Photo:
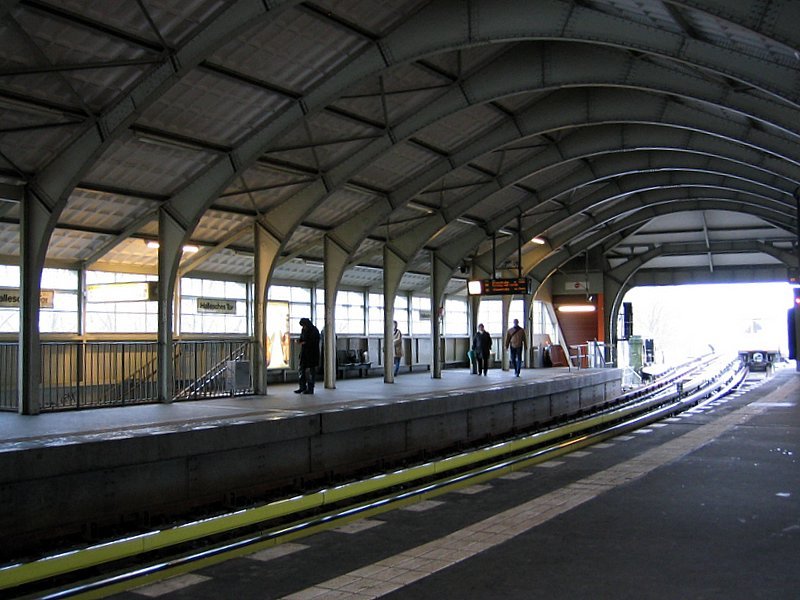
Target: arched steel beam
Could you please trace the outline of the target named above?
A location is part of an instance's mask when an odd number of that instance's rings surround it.
[[[633,277],[630,283],[632,287],[647,286],[740,283],[765,282],[781,282],[786,281],[787,274],[786,267],[782,265],[764,265],[741,265],[734,268],[729,266],[715,268],[714,271],[699,267],[692,267],[667,269],[647,269],[638,271]]]
[[[455,0],[448,0],[426,6],[391,34],[384,45],[384,53],[395,59],[410,60],[454,46],[469,46],[476,41],[491,42],[558,37],[562,39],[633,49],[728,77],[782,98],[788,102],[797,102],[797,72],[789,66],[775,65],[761,59],[684,36],[587,8],[573,2],[548,1],[532,3],[526,0],[510,0],[500,3],[489,0],[475,0],[465,3]]]
[[[435,182],[481,155],[525,138],[580,125],[605,124],[623,125],[628,118],[633,122],[686,130],[662,134],[674,137],[676,145],[721,154],[721,144],[728,148],[726,153],[749,165],[758,165],[787,177],[792,174],[791,168],[784,165],[778,156],[786,155],[795,149],[795,145],[782,138],[763,133],[760,129],[738,125],[733,121],[702,112],[675,101],[647,93],[612,89],[583,88],[565,90],[547,97],[544,101],[505,121],[482,138],[473,140],[460,151],[432,162],[424,172],[390,194],[389,202],[395,206],[403,206],[426,188],[435,189]],[[474,199],[501,189],[507,176],[501,173],[493,180],[475,190],[470,198],[459,200],[439,211],[409,234],[403,234],[391,242],[397,247],[393,250],[407,256],[415,254],[440,227],[457,218],[471,206]],[[634,148],[637,128],[625,127],[620,136]],[[598,128],[593,131],[604,131],[605,135],[590,133],[596,138],[587,141],[596,144],[611,143],[607,132]],[[570,152],[555,145],[548,151],[556,157]],[[587,139],[570,137],[559,141],[559,145],[574,145],[573,139]],[[354,222],[363,223],[363,217],[360,213]],[[659,146],[671,143],[668,139],[659,141]],[[637,134],[643,145],[645,134]],[[540,163],[532,162],[532,171]],[[350,242],[354,247],[360,240]],[[572,136],[583,135],[576,131]]]
[[[646,123],[679,129],[686,128],[685,132],[664,133],[663,136],[685,136],[679,145],[722,155],[720,144],[726,144],[725,153],[751,165],[760,164],[771,172],[780,172],[784,177],[793,174],[792,166],[786,166],[766,149],[768,140],[783,148],[778,154],[788,154],[795,147],[784,139],[761,135],[759,130],[737,126],[734,122],[692,109],[683,104],[641,92],[589,89],[572,89],[552,95],[514,118],[515,127],[497,126],[487,137],[466,145],[465,149],[431,164],[425,172],[391,194],[395,205],[403,205],[426,188],[435,189],[434,181],[496,146],[553,131],[566,129],[569,125],[616,124],[625,128],[621,136],[634,145],[635,134],[627,133],[638,129],[624,126],[625,116],[635,123]],[[462,215],[476,202],[494,192],[501,190],[514,177],[502,172],[491,181],[476,188],[466,197],[455,201],[409,232],[392,239],[393,251],[410,259],[442,227]],[[561,149],[557,145],[573,144],[571,139],[560,141],[547,151],[557,156],[570,153]],[[734,149],[737,144],[748,143],[748,136],[754,135],[760,139],[760,145]],[[535,170],[543,163],[531,158],[530,169]],[[598,136],[597,143],[602,144],[605,138]],[[666,143],[659,139],[659,145]]]
[[[650,143],[642,150],[634,145],[615,149],[614,133],[606,140],[601,132],[593,136],[592,131],[580,132],[578,138],[590,137],[593,142],[591,150],[598,153],[595,158],[602,161],[600,168],[581,168],[578,174],[562,180],[563,187],[539,187],[533,182],[538,192],[516,208],[524,214],[532,208],[545,203],[554,196],[562,195],[599,181],[604,177],[616,177],[636,171],[649,171],[668,168],[683,169],[700,169],[725,173],[725,167],[729,168],[730,176],[753,182],[772,190],[787,193],[796,186],[794,181],[769,173],[760,172],[739,161],[730,161],[725,157],[702,153],[696,154],[688,142],[682,150],[655,150],[662,141],[659,130],[648,135],[649,127],[635,133],[623,135],[626,143]],[[555,144],[552,152],[546,151],[511,168],[491,182],[480,186],[463,198],[442,209],[437,215],[397,238],[388,241],[394,252],[405,257],[408,262],[436,232],[462,215],[477,202],[490,202],[493,194],[516,183],[531,173],[542,173],[554,166],[560,166],[565,163],[547,164],[547,160],[560,158],[565,162],[581,160],[590,157],[579,154],[584,149],[579,139],[574,145],[567,139]],[[506,207],[495,219],[489,221],[488,227],[491,232],[509,224],[513,217]],[[476,245],[486,238],[484,232],[476,230],[469,240]],[[582,203],[582,210],[586,210],[594,203],[608,201],[598,195],[593,195],[590,203]],[[676,143],[690,140],[678,138],[670,140],[669,132],[665,132],[666,141]],[[457,261],[458,257],[446,252],[450,259]],[[552,203],[546,209],[552,213]]]
[[[688,76],[684,72],[651,65],[644,70],[634,57],[616,51],[572,47],[568,53],[547,51],[547,69],[530,68],[541,64],[541,60],[532,61],[531,56],[519,51],[504,58],[505,66],[501,82],[492,81],[489,87],[501,84],[508,88],[507,93],[534,88],[526,83],[534,79],[539,87],[559,87],[579,83],[574,75],[565,75],[577,62],[583,66],[577,78],[587,83],[599,83],[610,76],[615,85],[624,85],[627,80],[641,80],[640,86],[666,87],[670,93],[683,94],[708,102],[721,102],[729,109],[758,118],[770,119],[784,110],[775,104],[731,92],[726,86],[715,86],[706,79]],[[269,147],[270,142],[290,127],[291,117],[284,113],[206,171],[193,183],[171,200],[171,212],[191,227],[216,195],[235,177],[239,168],[248,166]],[[311,111],[321,108],[333,99],[348,85],[386,66],[374,57],[371,71],[367,52],[330,81],[324,83],[305,100],[304,105]],[[325,192],[359,169],[353,170],[352,164],[362,160],[362,152],[375,153],[375,147],[388,148],[392,140],[404,136],[403,127],[394,127],[385,137],[367,145],[367,150],[357,153],[345,164],[340,165],[319,182],[294,199],[293,203],[306,202],[313,206]],[[466,97],[480,98],[486,85],[471,87],[467,81],[454,88],[433,104],[444,115],[456,108],[465,106]],[[400,56],[393,49],[397,42],[395,33],[380,44],[385,56]],[[432,115],[422,114],[411,120],[405,127],[414,129],[423,126]],[[407,38],[401,45],[404,53],[411,52],[417,42],[425,49],[425,39],[416,40],[412,44]],[[786,128],[792,131],[793,119],[780,119]],[[267,221],[283,221],[279,212]],[[412,35],[408,27],[401,27],[405,35]],[[497,78],[496,67],[487,75]],[[459,48],[464,44],[452,44],[448,49]],[[762,110],[752,108],[760,103]],[[607,74],[598,79],[598,72]],[[388,60],[389,65],[399,61]]]
[[[732,189],[704,185],[698,186],[686,182],[673,186],[652,187],[643,180],[639,180],[640,189],[634,190],[629,184],[625,184],[626,191],[621,191],[618,183],[614,182],[558,211],[534,220],[534,225],[524,228],[522,239],[531,239],[554,225],[575,214],[579,214],[588,207],[597,205],[596,199],[613,196],[620,200],[594,218],[596,222],[603,223],[609,218],[641,210],[653,205],[660,205],[672,202],[694,202],[698,210],[718,209],[745,212],[759,217],[774,226],[790,231],[794,225],[794,220],[770,199]],[[523,271],[528,272],[553,249],[558,247],[570,239],[568,235],[576,235],[586,228],[586,223],[575,226],[559,238],[551,241],[547,246],[523,255]],[[516,243],[512,240],[499,245],[495,250],[502,260],[516,252]],[[475,258],[473,262],[483,267],[491,263],[492,257],[488,251]]]
[[[650,204],[632,212],[612,210],[598,218],[599,223],[590,233],[575,241],[575,234],[585,229],[575,226],[571,231],[566,231],[557,239],[551,240],[551,244],[556,249],[538,263],[527,273],[534,281],[535,288],[539,285],[558,268],[577,255],[610,239],[621,239],[628,234],[619,234],[629,228],[659,216],[685,211],[710,210],[731,210],[735,208],[741,212],[764,218],[764,212],[748,204],[735,205],[731,203],[706,201],[680,200],[654,205]],[[788,216],[781,220],[787,230],[794,224],[794,219]],[[619,218],[615,217],[620,215],[626,215]]]
[[[538,75],[531,67],[535,60],[521,52],[513,52],[492,63],[490,67],[463,82],[459,87],[446,94],[437,102],[431,104],[404,123],[394,126],[390,140],[385,137],[372,142],[327,173],[323,178],[325,185],[314,187],[316,193],[309,193],[308,189],[297,194],[296,199],[305,203],[308,212],[329,198],[335,190],[345,184],[348,179],[356,175],[373,160],[390,149],[393,143],[407,139],[415,132],[454,111],[465,107],[465,103],[486,102],[511,91],[504,87],[510,85],[516,90],[531,89],[545,82],[537,79]],[[361,211],[356,218],[341,226],[341,231],[351,239],[350,246],[357,246],[363,236],[397,207],[391,196],[372,203],[367,212]],[[604,65],[594,64],[591,71],[597,75],[597,82],[603,81],[607,84],[604,71],[611,61],[606,59]],[[794,156],[794,147],[787,141],[783,157]],[[587,63],[597,58],[596,53],[588,53],[581,62]],[[336,243],[342,245],[346,241],[340,236]],[[658,85],[653,81],[652,86],[658,90]],[[276,214],[284,209],[278,208]]]
[[[516,52],[505,55],[472,77],[453,86],[435,102],[402,123],[395,125],[386,135],[369,143],[283,204],[265,215],[265,222],[275,229],[276,238],[285,239],[306,215],[379,156],[431,123],[471,105],[490,101],[513,93],[578,85],[604,85],[625,86],[656,90],[662,93],[687,96],[745,114],[753,118],[770,120],[781,112],[774,104],[763,102],[760,111],[751,106],[738,107],[725,86],[714,86],[705,80],[681,81],[685,76],[684,72],[654,73],[652,69],[636,70],[631,57],[614,51],[609,57],[587,48],[566,46],[557,51],[549,50],[546,59],[557,67],[561,61],[565,65],[557,70],[564,73],[556,83],[549,80],[549,71],[530,67],[541,64],[540,48],[532,48],[532,55]],[[258,146],[252,154],[251,149],[266,132],[262,132],[200,175],[199,179],[170,200],[170,206],[191,228],[217,195],[237,174],[231,169],[237,165],[246,166],[268,149],[268,143]],[[395,207],[391,197],[374,203],[370,220],[377,223]],[[784,108],[780,126],[797,136],[795,112]],[[586,66],[586,70],[570,77],[567,67],[577,62]],[[357,222],[368,228],[366,215],[360,213]],[[792,156],[792,149],[788,145],[783,156]]]
[[[678,172],[637,172],[645,169],[617,169],[613,159],[608,159],[591,169],[582,164],[569,176],[546,188],[538,190],[536,196],[528,198],[518,206],[519,212],[530,217],[538,217],[537,211],[529,212],[537,206],[551,213],[539,219],[536,226],[526,229],[523,235],[524,239],[532,239],[563,220],[601,203],[607,203],[620,197],[647,189],[692,185],[701,185],[711,187],[724,187],[725,173],[689,173],[682,175]],[[438,250],[440,255],[457,265],[485,239],[485,231],[475,228]],[[785,194],[770,192],[762,187],[744,181],[736,191],[746,191],[762,202],[774,202],[774,210],[781,212],[788,203],[782,203]],[[588,195],[573,206],[560,202],[554,206],[552,201],[571,194],[583,187],[605,181],[609,183],[598,193]],[[495,231],[513,220],[505,207],[490,222],[490,230]],[[516,247],[516,239],[499,244],[496,249],[497,256],[509,256]]]
[[[773,0],[769,2],[731,2],[727,0],[666,0],[669,4],[701,11],[715,16],[746,29],[757,32],[765,37],[790,47],[796,50],[800,50],[800,36],[796,25],[800,20],[800,5],[793,0]]]

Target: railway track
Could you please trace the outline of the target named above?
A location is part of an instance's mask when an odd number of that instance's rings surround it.
[[[168,528],[106,542],[0,568],[0,597],[27,598],[98,598],[287,542],[334,526],[411,504],[542,462],[641,427],[731,392],[746,379],[747,371],[739,361],[727,362],[712,355],[663,375],[653,383],[620,396],[604,408],[543,429],[466,452],[337,486]]]

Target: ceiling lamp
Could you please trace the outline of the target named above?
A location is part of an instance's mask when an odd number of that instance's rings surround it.
[[[594,312],[596,308],[593,304],[570,304],[566,305],[561,305],[556,309],[560,312],[571,313]]]
[[[546,244],[546,240],[543,238],[538,236],[531,239],[530,242],[534,244],[541,245],[542,245]]]
[[[184,245],[182,249],[184,253],[197,253],[200,249],[198,245],[188,244]],[[159,241],[155,240],[146,240],[145,243],[147,248],[154,249],[159,249],[160,245]]]

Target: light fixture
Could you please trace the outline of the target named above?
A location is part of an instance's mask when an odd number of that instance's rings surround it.
[[[482,291],[482,285],[480,280],[471,280],[467,282],[468,294],[471,295],[480,295]]]
[[[542,245],[546,244],[546,240],[543,238],[537,236],[531,239],[530,242],[534,244],[541,245]]]
[[[183,246],[182,251],[185,253],[196,253],[200,250],[199,246],[192,244],[188,244]],[[154,249],[159,249],[160,245],[159,241],[155,240],[146,240],[145,243],[147,248]]]
[[[593,304],[570,304],[566,305],[561,305],[556,309],[560,312],[572,313],[593,312],[597,309]]]

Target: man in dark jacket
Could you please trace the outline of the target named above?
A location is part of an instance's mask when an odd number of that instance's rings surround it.
[[[475,358],[477,365],[477,374],[488,375],[488,365],[492,344],[492,339],[490,334],[484,330],[484,324],[478,324],[478,330],[472,339],[472,349],[475,354]]]
[[[299,340],[300,350],[298,376],[299,380],[299,387],[294,393],[314,394],[315,378],[315,373],[319,364],[320,356],[320,335],[319,331],[308,318],[300,318],[300,324],[302,328]]]

